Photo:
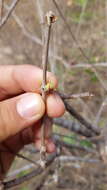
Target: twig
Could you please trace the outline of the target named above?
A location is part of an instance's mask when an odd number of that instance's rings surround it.
[[[8,173],[8,176],[7,174],[6,178],[10,177],[14,177],[22,172],[26,171],[32,168],[34,168],[34,164],[28,164],[30,165],[25,165],[25,166],[18,169],[10,173]]]
[[[39,150],[32,146],[33,147],[25,146],[23,150],[25,152],[29,152],[31,154],[36,154],[40,151]]]
[[[40,181],[36,186],[36,190],[41,190],[44,185],[45,181],[46,181],[51,170],[51,165],[46,169],[48,170],[45,170],[43,175],[41,177]]]
[[[63,143],[64,142],[67,144],[69,143],[67,143],[64,141],[61,139],[65,137],[69,139],[74,139],[76,141],[75,144],[70,143],[72,144],[69,145],[73,146],[71,147],[77,149],[82,149],[88,152],[96,153],[94,152],[96,152],[95,149],[86,147],[85,145],[83,146],[81,146],[80,142],[81,144],[81,140],[80,139],[76,137],[72,137],[67,135],[57,134],[59,133],[54,133],[54,138],[58,139],[56,140],[61,140],[59,141]],[[89,139],[85,139],[86,141],[92,144],[93,142]]]
[[[20,18],[14,13],[14,12],[13,10],[12,14],[11,14],[15,21],[18,25],[20,29],[21,29],[23,34],[29,39],[33,42],[39,45],[42,45],[42,42],[40,38],[35,35],[37,34],[34,35],[28,31],[28,30],[24,25]],[[4,8],[9,11],[9,6],[7,6],[4,2]]]
[[[6,15],[2,20],[0,24],[0,28],[3,27],[8,20],[10,16],[15,8],[19,1],[20,0],[13,0],[13,1],[10,7],[9,8],[9,9]]]
[[[53,135],[63,138],[72,139],[76,141],[78,143],[82,142],[81,141],[81,139],[73,136],[65,135],[58,133],[53,133]],[[86,141],[92,143],[89,139],[85,139]]]
[[[101,161],[97,159],[89,159],[80,157],[72,156],[61,156],[58,158],[61,162],[65,162],[78,161],[91,163],[100,163]]]
[[[4,4],[3,0],[0,0],[0,22],[2,22],[3,12],[3,4]]]
[[[43,8],[45,3],[44,1],[36,0],[37,1],[33,0],[35,7],[38,13],[39,19],[41,24],[43,25],[44,21],[44,12]]]
[[[64,100],[63,101],[64,103],[67,111],[74,117],[82,124],[87,128],[92,131],[97,135],[100,135],[100,129],[96,126],[94,126],[90,123],[83,117],[79,114],[78,114],[74,108],[72,108],[72,106]]]
[[[46,39],[43,49],[44,47],[43,52],[42,62],[43,68],[43,74],[42,89],[42,97],[44,101],[44,102],[46,106],[46,98],[47,92],[50,90],[46,88],[47,82],[47,72],[48,60],[49,46],[51,31],[52,22],[53,23],[55,22],[55,18],[54,14],[50,11],[49,11],[46,16],[46,23],[48,27],[47,36],[46,34]],[[45,114],[42,120],[41,133],[41,142],[40,157],[40,163],[42,167],[45,167],[46,159],[46,153],[45,138],[45,126],[47,122],[48,117],[45,115],[47,114]]]
[[[93,65],[92,70],[94,72],[100,83],[106,92],[107,92],[107,86],[104,81],[102,77],[101,78],[101,74],[99,74],[99,73]]]
[[[80,146],[82,145],[72,144],[68,143],[61,140],[60,139],[58,136],[56,136],[54,137],[55,141],[56,145],[57,144],[65,147],[72,150],[73,149],[77,149],[83,151],[85,151],[91,153],[95,153],[97,152],[93,149],[86,147]]]
[[[107,67],[107,62],[103,62],[99,63],[95,63],[89,64],[85,63],[81,63],[73,65],[70,65],[70,67],[74,69],[75,68],[86,68],[84,69],[88,68],[92,68],[93,66],[96,67]],[[65,65],[69,63],[65,62]],[[64,59],[63,61],[65,61]]]
[[[8,152],[11,154],[13,154],[13,155],[23,159],[29,162],[35,164],[33,165],[38,165],[36,162],[26,157],[19,153],[17,153],[10,148],[7,144],[3,143],[2,143],[5,149],[5,150],[3,151]]]
[[[82,24],[84,19],[84,15],[88,2],[88,0],[86,0],[82,7],[82,10],[80,15],[79,22],[76,33],[76,36],[79,36],[80,31],[81,27]]]
[[[60,98],[67,99],[71,99],[84,98],[90,98],[94,96],[94,95],[88,92],[77,94],[63,94],[62,92],[58,92],[58,94],[62,97]]]
[[[79,50],[85,59],[89,62],[90,62],[89,58],[87,57],[83,50],[80,46],[76,38],[71,29],[71,28],[68,23],[61,10],[59,6],[56,1],[57,0],[52,0],[60,15],[65,24],[65,25],[69,32],[72,38],[76,44]]]
[[[69,32],[72,38],[76,44],[79,50],[85,59],[90,63],[90,60],[88,56],[87,58],[87,56],[81,47],[80,47],[78,42],[76,38],[71,29],[71,28],[63,14],[59,6],[56,1],[57,0],[52,0],[60,15],[65,24],[65,25]],[[103,81],[101,77],[94,66],[93,64],[92,66],[93,72],[94,72],[96,76],[99,80],[104,89],[107,91],[107,88]]]
[[[97,125],[100,119],[100,118],[105,106],[107,105],[107,96],[101,104],[100,108],[98,110],[98,114],[97,112],[96,118],[94,122],[95,125]]]
[[[29,180],[36,176],[41,174],[43,171],[43,169],[39,166],[38,168],[28,174],[18,178],[16,178],[12,180],[5,182],[2,183],[4,187],[4,189],[8,189],[16,186],[23,183],[24,182]],[[47,159],[46,168],[52,164],[55,159],[58,155],[55,153],[53,154]]]
[[[99,64],[101,63],[89,64],[80,64],[74,65],[70,65],[72,69],[73,68],[81,68],[81,67],[85,68],[89,68],[93,71],[91,72],[95,72],[94,73],[98,79],[100,83],[104,89],[106,91],[107,91],[107,87],[105,83],[104,82],[104,81],[97,70],[97,67],[107,67],[107,63],[105,62],[106,63],[103,63]]]
[[[87,129],[79,124],[79,123],[69,120],[61,118],[55,118],[57,119],[53,119],[53,123],[60,126],[61,127],[63,127],[71,131],[72,133],[72,131],[80,135],[87,137],[93,137],[94,136],[93,132],[88,129]]]

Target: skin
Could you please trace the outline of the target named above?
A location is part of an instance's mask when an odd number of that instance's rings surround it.
[[[10,65],[5,66],[0,66],[0,167],[0,179],[3,179],[11,165],[13,161],[15,156],[9,152],[4,152],[1,150],[6,150],[6,145],[8,148],[16,153],[23,148],[24,145],[34,142],[35,146],[40,150],[40,135],[41,119],[45,111],[45,107],[44,103],[40,94],[40,90],[42,82],[42,70],[37,67],[33,66],[25,65],[18,66]],[[18,102],[21,98],[33,94],[37,100],[38,104],[37,104],[39,115],[34,117],[31,119],[25,118],[20,116],[17,111],[16,106]],[[52,118],[61,116],[64,114],[65,108],[63,103],[59,96],[54,93],[49,94],[47,98],[47,102],[46,109],[47,115]],[[52,127],[47,123],[46,131],[45,135],[46,147],[48,153],[51,153],[55,151],[55,146],[51,139]],[[52,82],[54,88],[57,88],[58,84],[56,77],[52,73],[48,73],[47,78],[48,82]]]

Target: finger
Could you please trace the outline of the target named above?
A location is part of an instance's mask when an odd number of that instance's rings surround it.
[[[47,153],[51,153],[56,151],[56,147],[52,140],[50,139],[45,139],[45,141],[46,149]],[[35,144],[36,148],[40,150],[41,146],[41,140],[39,139],[38,138],[35,142]]]
[[[49,117],[54,117],[52,118],[56,117],[59,117],[63,115],[65,111],[65,107],[63,102],[59,96],[55,93],[51,94],[49,94],[47,98],[47,105],[46,110]]]
[[[9,99],[5,101],[0,102],[0,141],[2,141],[8,137],[15,135],[17,133],[25,128],[26,128],[33,124],[41,118],[44,114],[45,110],[45,106],[43,101],[40,95],[35,93],[25,93],[25,94],[18,96],[14,98]]]
[[[29,65],[21,65],[17,66],[13,65],[8,66],[8,65],[6,66],[0,66],[0,100],[2,100],[8,96],[9,95],[14,95],[19,94],[23,92],[35,92],[40,93],[41,90],[40,90],[42,82],[42,78],[43,72],[42,70],[35,66]],[[52,73],[48,72],[47,75],[47,81],[52,83],[53,84],[53,88],[56,88],[57,86],[57,81],[55,77]]]

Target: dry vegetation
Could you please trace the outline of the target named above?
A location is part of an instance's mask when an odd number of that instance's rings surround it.
[[[50,49],[49,62],[51,71],[56,74],[59,80],[59,90],[65,92],[65,93],[78,94],[85,92],[89,92],[94,94],[95,97],[83,99],[80,98],[69,101],[73,108],[91,123],[101,128],[106,138],[107,130],[107,74],[107,48],[106,39],[107,35],[106,24],[106,9],[107,5],[105,0],[57,0],[57,1],[75,36],[78,42],[79,46],[81,46],[87,57],[89,57],[90,63],[81,55],[77,45],[69,33],[55,7],[51,0],[21,0],[18,4],[8,21],[0,30],[0,64],[34,64],[41,67],[42,50],[41,31],[43,24],[40,24],[41,20],[41,14],[45,14],[49,10],[53,10],[58,16],[58,21],[53,27]],[[100,156],[99,156],[98,152],[92,153],[74,148],[68,150],[64,147],[62,151],[64,155],[73,156],[76,158],[83,158],[83,161],[71,161],[61,162],[61,166],[57,166],[55,162],[48,172],[49,174],[44,181],[43,186],[39,187],[39,184],[43,176],[35,177],[21,186],[15,187],[13,189],[27,190],[30,189],[40,189],[47,190],[51,188],[55,190],[63,189],[81,190],[79,189],[88,190],[88,189],[95,190],[107,190],[107,175],[106,156],[104,161],[98,161]],[[85,137],[76,134],[65,129],[60,128],[56,125],[54,125],[54,132],[64,135],[68,135],[72,138],[62,137],[60,138],[71,145],[71,146],[80,145],[87,148],[96,150],[96,145],[89,143]],[[21,168],[25,165],[29,166],[28,162],[18,158],[15,161],[8,175],[14,173],[17,169]],[[38,160],[38,154],[33,154],[34,149],[31,145],[22,150],[25,156],[29,157],[34,160]],[[33,169],[33,167],[26,171],[20,172],[15,176],[19,177],[24,175]],[[75,122],[75,119],[66,113],[64,117]],[[6,6],[10,4],[12,0],[5,0],[5,5],[6,3],[4,14],[7,10]],[[94,159],[92,163],[85,162],[85,159]],[[100,143],[101,151],[107,144]],[[55,182],[55,177],[58,177],[58,183]],[[13,175],[5,180],[13,179]],[[78,138],[82,142],[78,144]]]

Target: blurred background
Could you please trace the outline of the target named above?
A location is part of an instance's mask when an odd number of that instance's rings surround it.
[[[47,11],[52,10],[58,17],[57,23],[53,24],[52,31],[49,55],[49,68],[57,77],[59,81],[59,90],[68,94],[79,94],[85,92],[89,92],[95,95],[91,98],[87,98],[83,99],[79,98],[70,101],[71,105],[92,124],[99,126],[106,135],[107,119],[107,4],[106,0],[56,0],[76,39],[77,43],[73,39],[58,12],[52,0],[21,0],[16,7],[8,21],[0,30],[0,64],[31,64],[36,65],[42,68],[42,33],[46,28],[43,22],[43,15],[45,15]],[[82,189],[99,190],[107,190],[107,166],[103,164],[80,162],[76,161],[74,162],[65,162],[59,169],[57,177],[59,178],[59,182],[56,185],[54,178],[54,172],[49,175],[42,188],[43,190],[52,188],[54,189],[67,189],[78,190]],[[65,134],[72,138],[62,137],[63,141],[73,145],[77,144],[77,139],[81,140],[81,145],[89,148],[93,148],[93,145],[89,143],[80,136],[72,132],[70,133],[66,130],[54,125],[54,133]],[[15,176],[22,176],[32,169],[23,170],[15,174],[13,172],[29,164],[24,160],[17,158],[14,163],[7,178],[9,179]],[[36,189],[37,181],[42,178],[40,176],[31,180],[26,184],[13,188],[14,189],[26,190],[31,189]],[[34,148],[31,144],[23,150],[22,153],[27,156],[37,160],[39,155],[33,153]],[[90,153],[85,153],[78,150],[72,150],[71,155],[77,156],[81,156],[85,158],[91,158]],[[5,15],[13,0],[4,0],[4,15]],[[74,118],[65,113],[64,118],[71,120],[75,122]],[[88,60],[82,55],[78,47],[78,46],[82,48],[85,54],[88,58]]]

